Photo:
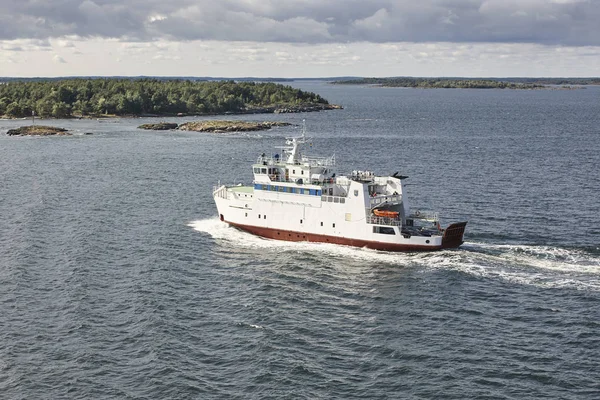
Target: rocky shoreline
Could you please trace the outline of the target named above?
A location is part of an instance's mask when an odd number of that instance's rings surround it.
[[[177,129],[179,124],[175,123],[159,122],[161,123],[153,123],[143,124],[137,127],[140,129],[151,130],[170,130]]]
[[[288,126],[292,124],[286,122],[268,121],[259,122],[245,121],[217,120],[207,120],[203,121],[186,122],[180,125],[173,123],[168,123],[162,122],[154,124],[144,124],[139,126],[138,129],[153,130],[177,130],[201,132],[223,133],[232,132],[241,132],[267,130],[277,126]]]
[[[278,105],[263,107],[249,107],[235,112],[215,113],[201,113],[197,114],[177,113],[170,113],[150,114],[146,113],[140,114],[126,114],[122,115],[110,114],[90,114],[84,115],[76,114],[63,118],[66,119],[100,119],[123,118],[154,118],[177,117],[187,117],[194,116],[203,117],[207,116],[230,115],[259,114],[301,113],[304,112],[316,112],[330,110],[341,110],[344,106],[332,104],[310,103],[311,104],[291,105]],[[0,119],[12,120],[25,119],[18,117],[11,117],[7,115],[0,115]],[[42,120],[49,119],[57,119],[52,117],[42,118]]]
[[[32,125],[28,126],[25,126],[18,128],[8,130],[6,134],[10,136],[46,136],[57,135],[68,136],[72,135],[67,131],[67,129],[55,127],[39,125]]]

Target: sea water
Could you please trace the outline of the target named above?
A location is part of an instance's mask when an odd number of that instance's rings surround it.
[[[71,137],[0,137],[0,398],[457,398],[535,398],[594,399],[600,397],[600,173],[600,87],[572,90],[512,90],[410,89],[328,85],[322,82],[292,82],[294,86],[316,92],[345,109],[318,113],[236,116],[227,119],[281,120],[294,125],[263,132],[223,134],[141,131],[136,126],[154,119],[76,120],[43,121],[73,130]],[[255,237],[218,222],[211,192],[216,183],[251,182],[251,165],[262,152],[270,153],[288,137],[300,134],[304,120],[314,156],[336,155],[338,173],[361,170],[408,175],[407,188],[413,208],[438,210],[443,224],[469,220],[462,248],[430,253],[390,253],[325,244],[276,242]],[[0,121],[0,133],[28,121]],[[180,122],[202,118],[167,119]]]

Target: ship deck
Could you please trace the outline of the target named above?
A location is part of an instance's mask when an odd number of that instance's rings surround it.
[[[252,193],[254,192],[254,188],[251,186],[232,186],[234,187],[230,187],[230,190],[234,192],[243,193]]]

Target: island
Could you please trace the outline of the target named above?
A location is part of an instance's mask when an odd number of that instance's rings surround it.
[[[149,123],[138,126],[139,129],[152,130],[171,130],[179,128],[177,123],[158,122],[160,123]]]
[[[11,129],[7,131],[7,135],[12,136],[43,136],[58,135],[69,136],[70,134],[66,129],[62,128],[48,126],[38,125],[31,125],[29,126],[24,126],[19,128]]]
[[[541,84],[525,82],[512,82],[494,79],[450,78],[426,78],[404,77],[395,77],[391,78],[367,78],[340,80],[332,82],[333,84],[354,85],[374,85],[382,87],[428,88],[451,88],[474,89],[541,89],[547,87]]]
[[[288,126],[292,124],[285,122],[266,121],[262,122],[237,121],[217,120],[207,120],[205,121],[200,121],[184,123],[177,128],[180,130],[202,132],[224,133],[227,132],[242,132],[251,131],[268,130],[275,126]]]
[[[174,79],[168,80],[162,79],[80,78],[82,79],[8,81],[0,84],[0,116],[11,118],[22,118],[34,115],[44,118],[78,118],[168,116],[208,115],[259,113],[301,112],[337,109],[342,107],[331,104],[319,95],[278,83],[228,80],[224,81],[201,81]]]

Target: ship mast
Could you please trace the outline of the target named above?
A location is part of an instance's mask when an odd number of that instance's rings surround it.
[[[300,144],[306,143],[306,138],[305,133],[306,129],[305,124],[305,120],[303,120],[303,125],[302,134],[300,137],[286,138],[286,143],[289,147],[283,149],[287,155],[287,164],[300,164],[302,157],[300,153]]]

